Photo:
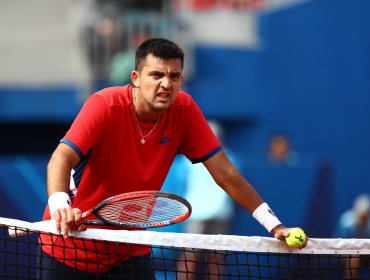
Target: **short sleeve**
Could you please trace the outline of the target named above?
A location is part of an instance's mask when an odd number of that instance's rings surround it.
[[[211,129],[206,119],[197,104],[192,100],[187,113],[186,119],[187,119],[186,123],[185,132],[180,151],[183,154],[187,157],[192,161],[192,163],[202,162],[206,160],[222,149],[219,141]]]
[[[72,124],[70,128],[67,132],[64,138],[62,139],[64,143],[72,143],[72,148],[79,150],[78,153],[84,155],[91,149],[98,140],[103,133],[107,126],[109,119],[109,108],[106,103],[104,98],[100,95],[94,94],[87,99],[84,105]]]

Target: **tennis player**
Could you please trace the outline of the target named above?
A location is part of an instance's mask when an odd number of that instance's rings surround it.
[[[184,53],[174,42],[161,38],[154,38],[143,42],[136,50],[135,67],[131,74],[133,85],[106,88],[90,96],[71,126],[53,153],[49,162],[47,172],[47,186],[49,198],[43,219],[55,219],[57,229],[64,237],[42,235],[40,239],[43,264],[53,268],[61,265],[70,268],[58,273],[58,277],[65,279],[77,271],[87,272],[91,275],[123,270],[125,275],[130,275],[135,279],[154,279],[154,274],[151,270],[150,249],[123,245],[117,255],[117,247],[103,242],[81,242],[67,237],[71,231],[83,231],[87,227],[81,223],[81,213],[93,207],[103,200],[111,196],[126,192],[145,190],[160,190],[176,154],[180,153],[184,155],[193,163],[203,163],[219,186],[223,188],[232,198],[244,207],[270,232],[279,240],[289,235],[289,229],[285,228],[252,186],[241,175],[225,154],[219,141],[212,131],[201,111],[190,95],[181,90],[183,79]],[[126,264],[133,261],[141,263],[147,268],[134,271]],[[40,279],[55,279],[52,270],[41,270]],[[307,241],[301,246],[306,247]]]

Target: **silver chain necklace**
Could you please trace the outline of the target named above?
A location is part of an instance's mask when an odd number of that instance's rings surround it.
[[[136,102],[136,96],[134,90],[133,92],[133,105],[135,117],[136,122],[141,136],[141,141],[140,139],[141,144],[145,144],[146,143],[145,138],[146,138],[154,131],[158,124],[161,118],[159,118],[153,127],[150,131],[150,132],[145,135],[143,135],[141,127],[138,120],[136,108],[135,104]]]

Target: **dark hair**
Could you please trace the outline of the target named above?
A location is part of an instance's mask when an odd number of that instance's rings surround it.
[[[182,49],[177,45],[173,42],[167,39],[161,38],[152,38],[145,41],[137,48],[135,58],[135,70],[137,71],[141,70],[143,62],[150,53],[155,57],[162,59],[180,59],[182,67],[184,66],[184,59],[185,55]]]

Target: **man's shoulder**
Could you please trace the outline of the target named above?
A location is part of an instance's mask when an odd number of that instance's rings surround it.
[[[129,91],[132,86],[130,85],[126,85],[124,86],[117,86],[107,87],[100,90],[94,93],[95,95],[106,96],[123,95],[121,94],[127,95]]]
[[[132,85],[127,85],[125,86],[121,86],[107,87],[93,94],[93,96],[98,96],[102,98],[110,105],[122,104],[122,102],[129,103],[130,101],[130,97],[129,93],[131,92]]]
[[[173,105],[178,106],[191,106],[194,102],[193,103],[193,99],[189,94],[184,91],[179,91],[178,95]]]

